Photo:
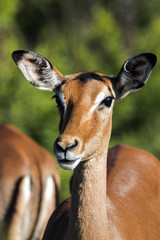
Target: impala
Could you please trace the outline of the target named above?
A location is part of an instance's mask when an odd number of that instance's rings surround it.
[[[14,127],[8,124],[2,124],[0,127],[0,240],[36,240],[41,239],[48,220],[57,203],[57,192],[59,184],[59,176],[55,162],[52,156],[44,149],[37,144],[37,143]]]
[[[74,169],[72,185],[72,196],[62,203],[55,211],[49,221],[43,239],[46,240],[114,240],[144,240],[148,239],[156,240],[160,240],[160,169],[158,160],[150,154],[142,150],[130,147],[119,145],[109,150],[108,163],[108,170],[107,167],[107,160],[108,146],[111,133],[111,129],[112,109],[115,102],[126,96],[129,92],[134,91],[142,87],[146,82],[156,62],[156,56],[150,53],[146,53],[135,56],[127,60],[117,76],[111,77],[98,73],[89,73],[85,72],[65,76],[59,71],[45,58],[35,53],[20,50],[13,52],[13,59],[31,84],[40,89],[54,91],[60,115],[60,133],[54,144],[54,150],[57,161],[60,166],[65,169]]]

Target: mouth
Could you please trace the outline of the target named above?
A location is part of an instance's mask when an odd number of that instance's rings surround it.
[[[79,163],[81,159],[82,158],[79,158],[74,160],[62,159],[64,160],[60,159],[57,159],[57,162],[60,167],[66,170],[73,170]]]

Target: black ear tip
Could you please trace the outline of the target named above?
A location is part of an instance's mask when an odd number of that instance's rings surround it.
[[[21,61],[21,59],[24,54],[25,53],[27,52],[23,50],[17,50],[12,53],[12,58],[17,65],[19,61],[20,59]]]
[[[147,53],[143,54],[148,58],[149,61],[152,66],[153,67],[154,67],[157,61],[157,58],[155,54],[151,53]]]

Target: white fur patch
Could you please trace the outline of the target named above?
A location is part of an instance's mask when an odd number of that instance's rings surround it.
[[[135,171],[132,169],[131,168],[128,172],[129,176],[128,177],[129,179],[126,185],[125,183],[124,185],[120,187],[119,192],[120,196],[121,195],[124,199],[128,193],[136,186],[137,180],[137,175],[136,171]],[[126,168],[125,171],[127,171]]]
[[[130,72],[126,69],[127,63],[128,65],[129,60],[127,60],[124,65],[124,67],[123,67],[125,72]]]
[[[59,98],[64,108],[64,109],[66,113],[66,104],[64,96],[62,92],[59,93]]]
[[[26,203],[27,205],[31,197],[31,179],[29,175],[27,175],[27,177],[26,175],[22,181],[23,181],[22,193],[23,201],[24,201],[23,204]]]
[[[40,211],[39,217],[36,228],[35,227],[34,235],[33,239],[39,239],[39,236],[44,226],[44,225],[48,219],[49,216],[52,212],[53,208],[54,190],[54,181],[52,177],[53,176],[47,176],[46,180],[45,181],[44,190],[44,194],[42,195],[42,199]]]
[[[62,168],[66,170],[74,170],[80,162],[81,160],[82,159],[78,159],[75,161],[71,161],[67,163],[66,163],[62,161],[60,161],[62,162],[58,161],[58,165]]]
[[[54,185],[52,176],[48,176],[46,180],[45,187],[44,197],[46,202],[49,202],[53,197],[53,187]]]
[[[105,93],[104,92],[100,92],[97,96],[95,100],[94,105],[91,107],[90,112],[91,113],[95,110],[98,105],[103,101],[105,97]]]
[[[137,183],[138,173],[133,169],[129,167],[125,167],[125,169],[121,169],[117,174],[117,176],[114,182],[113,181],[114,192],[117,192],[115,193],[123,198],[124,198],[128,195],[133,188],[137,187]]]
[[[122,238],[118,230],[110,218],[108,218],[108,225],[109,231],[109,235],[112,239],[113,240],[122,240]],[[107,210],[110,216],[111,214],[113,221],[115,221],[116,223],[117,217],[116,209],[109,198],[107,196]]]
[[[22,232],[22,236],[21,237],[23,238],[28,235],[28,230],[30,223],[30,211],[28,209],[31,198],[31,177],[28,175],[22,179],[22,186],[21,190],[22,190],[20,194],[21,195],[19,200],[18,203],[19,203],[18,210],[20,216],[23,216],[23,226],[20,225],[19,227],[20,227]]]
[[[18,62],[18,66],[24,75],[27,80],[36,87],[42,90],[54,91],[53,90],[54,88],[61,83],[61,82],[56,73],[51,67],[49,62],[44,58],[37,54],[29,52],[30,53],[25,53],[22,59]]]

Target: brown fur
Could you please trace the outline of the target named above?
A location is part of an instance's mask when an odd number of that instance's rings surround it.
[[[31,139],[15,128],[7,124],[0,125],[0,225],[1,231],[0,235],[5,234],[7,235],[3,239],[14,240],[40,239],[44,231],[46,224],[51,212],[55,209],[57,202],[59,179],[58,171],[53,158],[50,154]],[[52,176],[54,185],[53,186],[53,193],[48,205],[43,206],[45,184],[47,176]],[[27,175],[31,178],[31,195],[28,203],[25,206],[25,189],[22,189],[25,187],[24,180]],[[42,207],[45,208],[45,217],[43,221],[41,216]],[[27,224],[24,222],[28,215],[29,222]]]
[[[160,170],[159,161],[151,154],[142,150],[135,148],[122,145],[118,145],[108,150],[108,154],[107,173],[108,171],[107,186],[107,190],[106,201],[108,197],[108,204],[107,211],[109,226],[108,224],[109,239],[115,240],[120,239],[126,240],[130,239],[133,240],[137,239],[152,240],[159,240],[160,236],[160,205],[159,201],[160,197],[160,192],[159,188],[160,184]],[[52,215],[48,223],[45,233],[44,240],[64,240],[67,232],[71,207],[71,196],[59,206]],[[135,185],[129,187],[133,171],[136,173]],[[95,239],[100,236],[95,235],[95,231],[93,227],[92,232],[94,233]],[[121,192],[121,188],[125,193],[124,197]],[[124,191],[125,186],[127,186],[129,190]],[[99,199],[99,195],[96,194],[95,198]],[[103,232],[103,226],[101,230]]]
[[[112,117],[112,109],[115,101],[124,98],[129,92],[137,90],[145,84],[152,70],[156,63],[156,55],[149,53],[140,54],[129,59],[124,63],[118,75],[114,77],[107,77],[99,73],[81,73],[68,76],[59,76],[59,71],[53,67],[41,68],[41,62],[45,62],[45,66],[50,66],[43,57],[34,53],[25,51],[15,51],[12,55],[14,60],[21,70],[29,82],[34,81],[39,89],[55,91],[57,101],[61,103],[59,109],[61,117],[60,130],[59,136],[55,142],[54,150],[57,161],[62,168],[69,169],[74,169],[72,184],[72,197],[59,206],[53,214],[47,226],[44,236],[44,240],[120,240],[133,240],[137,239],[150,240],[160,240],[160,205],[159,190],[160,168],[158,160],[148,153],[141,150],[124,146],[118,146],[109,151],[108,164],[107,169],[107,158],[108,146],[111,133]],[[42,74],[36,74],[30,69],[36,69],[40,68]],[[37,63],[33,64],[32,59],[37,59]]]
[[[85,154],[79,164],[74,171],[72,187],[72,195],[71,206],[66,203],[62,204],[62,214],[57,220],[56,212],[61,213],[61,208],[58,208],[49,222],[43,239],[48,240],[53,239],[82,240],[124,239],[122,240],[135,239],[159,239],[160,235],[160,231],[159,227],[160,221],[159,186],[160,172],[160,168],[158,160],[148,153],[141,150],[124,146],[118,146],[111,150],[109,156],[109,166],[108,164],[109,177],[106,183],[106,162],[107,148],[111,130],[111,120],[112,112],[110,109],[104,110],[96,110],[90,115],[88,115],[93,104],[98,94],[107,86],[111,87],[110,82],[106,80],[97,83],[97,79],[84,83],[77,80],[75,81],[70,78],[67,83],[63,85],[61,90],[65,98],[66,107],[71,99],[74,104],[68,119],[63,119],[63,130],[60,135],[59,143],[64,149],[76,138],[79,145],[72,149],[72,153],[79,156],[85,150]],[[57,230],[61,228],[61,221],[66,224],[64,232]],[[70,206],[70,218],[68,217],[69,211]],[[92,159],[90,162],[86,159]],[[110,167],[113,170],[109,171]]]

